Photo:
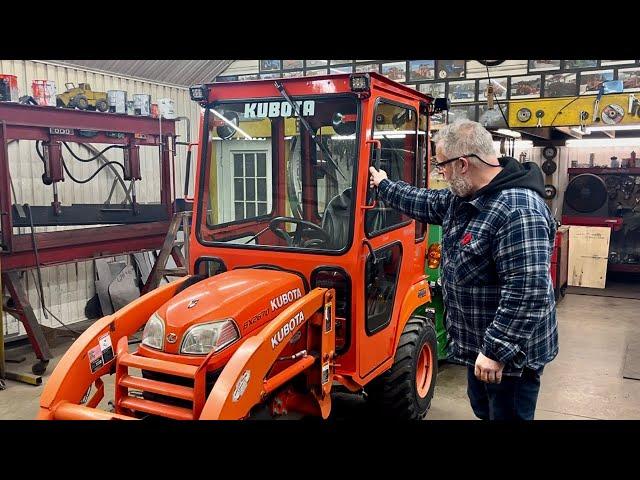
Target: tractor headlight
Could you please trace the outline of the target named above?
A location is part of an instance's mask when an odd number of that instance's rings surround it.
[[[164,340],[164,322],[160,316],[155,312],[149,319],[146,325],[143,332],[142,344],[152,348],[161,350],[163,348]]]
[[[181,347],[180,352],[184,354],[204,355],[209,354],[211,350],[218,351],[231,344],[239,338],[239,332],[233,319],[226,319],[210,323],[194,325],[187,332],[184,336]]]

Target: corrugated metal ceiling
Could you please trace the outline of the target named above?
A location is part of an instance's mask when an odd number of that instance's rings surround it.
[[[216,76],[222,73],[235,60],[51,60],[52,62],[114,74],[143,79],[173,85],[187,86],[199,83],[212,82]]]

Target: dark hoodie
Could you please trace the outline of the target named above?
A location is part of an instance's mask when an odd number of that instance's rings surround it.
[[[527,162],[522,164],[512,157],[505,156],[498,159],[503,169],[490,183],[480,189],[473,195],[472,200],[484,194],[515,187],[526,188],[536,191],[543,199],[545,194],[544,181],[541,169],[538,165],[532,162]]]

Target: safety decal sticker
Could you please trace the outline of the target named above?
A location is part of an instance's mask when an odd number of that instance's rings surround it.
[[[88,351],[88,357],[89,359],[91,372],[94,373],[101,367],[104,365],[103,357],[102,352],[100,345],[97,345]]]
[[[114,359],[114,352],[110,336],[108,332],[99,338],[99,343],[102,354],[104,365]]]

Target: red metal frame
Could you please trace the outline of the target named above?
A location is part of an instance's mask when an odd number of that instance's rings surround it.
[[[16,290],[19,286],[17,281],[8,282],[11,271],[37,266],[33,241],[30,234],[14,235],[13,231],[8,142],[12,140],[25,140],[51,142],[96,143],[159,147],[161,204],[166,208],[167,221],[119,225],[40,233],[35,234],[38,249],[40,265],[46,266],[138,251],[158,249],[163,245],[173,210],[172,180],[171,176],[175,141],[175,120],[161,120],[145,117],[84,111],[42,106],[33,106],[10,103],[0,103],[0,232],[4,250],[0,249],[0,260],[4,277],[7,281],[7,288],[17,306],[14,313],[24,324],[30,340],[39,359],[46,362],[51,357],[47,343],[24,295],[20,295]],[[79,135],[77,130],[90,130],[98,133],[90,137]],[[133,161],[131,177],[138,178],[138,165]],[[70,135],[61,135],[59,130],[52,132],[52,128],[71,129]],[[107,132],[118,132],[122,138],[108,136]]]
[[[570,215],[562,215],[562,224],[565,225],[588,226],[595,226],[610,227],[614,231],[621,230],[623,221],[621,217],[593,217]]]

